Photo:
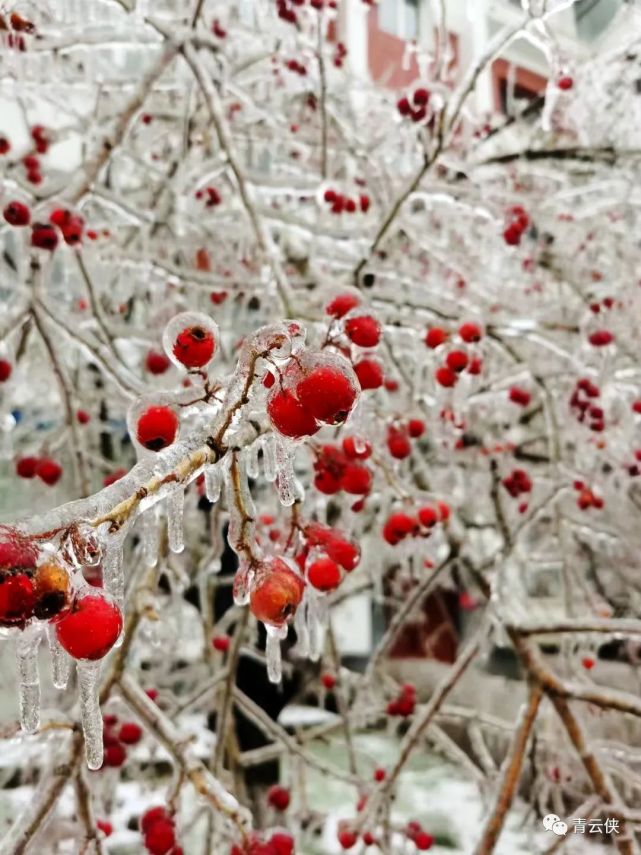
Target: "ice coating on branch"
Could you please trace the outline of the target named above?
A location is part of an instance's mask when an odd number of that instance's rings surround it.
[[[81,722],[84,736],[86,758],[88,767],[93,770],[99,769],[103,762],[103,724],[98,695],[98,683],[101,665],[100,661],[77,661],[77,669],[80,697]]]
[[[67,528],[60,545],[62,557],[73,567],[77,569],[84,567],[96,566],[100,562],[101,554],[101,547],[95,529],[83,521],[72,524]]]
[[[255,570],[245,562],[241,560],[235,575],[233,585],[233,595],[234,603],[240,607],[247,605],[250,599],[250,592],[253,579],[255,575]]]
[[[20,721],[22,730],[27,733],[33,733],[38,730],[40,722],[40,687],[38,667],[38,651],[41,639],[41,628],[34,625],[18,636],[16,640],[16,651],[18,664]]]
[[[204,471],[205,487],[205,493],[209,502],[216,504],[219,500],[222,488],[223,478],[220,464],[214,464],[206,467]]]
[[[233,458],[225,468],[225,496],[229,514],[228,542],[233,550],[238,554],[242,554],[253,547],[255,540],[255,506],[249,489],[242,456],[235,454]]]
[[[47,635],[51,660],[51,666],[52,682],[55,688],[62,690],[67,688],[71,667],[71,659],[59,643],[54,626],[50,624],[47,627]]]
[[[184,549],[183,524],[185,491],[181,486],[169,495],[166,501],[168,526],[168,541],[170,550],[175,553],[181,553]]]

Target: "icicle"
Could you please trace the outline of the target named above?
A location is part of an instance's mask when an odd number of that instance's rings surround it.
[[[143,514],[141,518],[141,534],[142,546],[145,564],[148,567],[156,567],[158,560],[160,543],[159,538],[160,531],[158,521],[156,505]]]
[[[306,609],[301,605],[297,610],[294,619],[294,627],[297,637],[296,653],[303,658],[309,657],[310,651],[310,641],[305,613]]]
[[[67,688],[70,671],[71,659],[60,645],[57,638],[54,625],[49,624],[47,627],[47,633],[51,658],[52,672],[52,680],[54,687],[61,690]]]
[[[16,651],[18,660],[20,721],[22,730],[27,733],[33,733],[38,730],[40,722],[40,689],[38,667],[38,650],[41,638],[39,627],[31,627],[24,631],[18,638],[16,644]]]
[[[175,553],[181,553],[184,549],[183,525],[184,505],[184,490],[181,486],[169,495],[166,502],[168,521],[168,541],[170,550]]]
[[[326,612],[326,602],[325,597],[320,597],[310,591],[307,602],[306,609],[306,617],[309,639],[309,659],[314,662],[318,661],[322,653],[323,643],[323,633],[322,629],[323,619],[323,613]]]
[[[245,449],[244,454],[247,476],[252,479],[256,479],[259,475],[258,453],[260,448],[260,442],[255,441]]]
[[[267,635],[266,644],[266,649],[267,671],[270,682],[275,683],[280,683],[282,678],[281,640],[287,636],[288,628],[286,624],[284,627],[274,627],[267,624],[265,627]]]
[[[263,456],[263,469],[265,479],[269,482],[273,482],[276,478],[276,451],[275,447],[276,439],[273,435],[268,435],[263,438],[262,444]]]
[[[296,500],[297,494],[293,464],[294,451],[288,443],[279,438],[275,440],[275,454],[277,474],[277,484],[280,502],[283,506],[288,507],[292,506]]]
[[[106,591],[114,597],[118,606],[122,609],[124,602],[124,592],[125,584],[123,562],[123,547],[127,529],[123,527],[114,534],[107,535],[103,547],[102,571],[103,575],[103,584]]]
[[[240,562],[234,578],[233,587],[233,597],[235,605],[240,606],[244,606],[248,604],[250,597],[251,585],[254,575],[254,570],[250,569],[244,562]]]
[[[80,694],[81,719],[85,744],[85,754],[88,767],[93,770],[99,769],[103,762],[103,725],[98,696],[98,680],[102,661],[78,661],[77,666]]]
[[[217,463],[216,464],[206,467],[204,474],[205,478],[205,490],[208,501],[214,504],[219,500],[222,484],[222,480],[220,467]]]

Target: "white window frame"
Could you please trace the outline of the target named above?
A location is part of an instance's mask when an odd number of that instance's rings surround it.
[[[419,16],[421,0],[416,0],[415,4],[409,0],[380,0],[378,12],[378,24],[381,31],[405,40],[417,40],[419,31]],[[410,30],[413,23],[414,29]]]

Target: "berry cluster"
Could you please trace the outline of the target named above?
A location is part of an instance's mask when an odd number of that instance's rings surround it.
[[[290,791],[285,787],[276,784],[270,787],[267,794],[267,800],[269,805],[275,810],[279,812],[285,812],[289,806],[291,800]]]
[[[589,423],[588,427],[595,432],[602,432],[605,428],[605,414],[603,408],[594,404],[593,401],[600,396],[600,388],[588,378],[580,378],[577,382],[570,398],[570,407],[575,413],[577,420],[582,423],[589,419]]]
[[[31,619],[48,620],[62,614],[70,605],[72,594],[70,577],[65,567],[47,557],[40,562],[39,549],[28,539],[15,530],[5,526],[0,526],[0,626],[23,629]]]
[[[183,855],[183,851],[176,841],[175,823],[169,811],[163,806],[147,809],[142,815],[140,821],[140,829],[142,833],[144,846],[150,855]]]
[[[452,514],[449,505],[442,501],[436,501],[435,506],[429,505],[420,508],[414,516],[402,511],[397,511],[391,514],[384,525],[382,533],[384,540],[391,545],[395,546],[409,536],[416,537],[429,537],[434,527],[440,523],[446,524]]]
[[[341,569],[349,574],[360,562],[360,548],[343,533],[317,522],[311,522],[304,528],[303,533],[305,541],[303,547],[296,557],[296,561],[309,582],[316,589],[324,592],[333,590],[339,586],[343,578]]]
[[[18,476],[24,479],[32,479],[36,477],[49,486],[55,485],[60,479],[63,473],[63,467],[50,457],[23,456],[16,461],[15,471]],[[80,420],[78,413],[77,415],[79,422]]]
[[[388,427],[386,440],[389,454],[396,459],[406,459],[411,453],[411,446],[410,439],[418,439],[425,433],[425,424],[423,420],[414,417],[406,422],[395,422]]]
[[[407,838],[414,843],[417,850],[424,851],[431,849],[434,843],[434,837],[425,831],[418,821],[412,820],[407,823],[405,831]]]
[[[293,837],[288,833],[284,831],[275,831],[267,838],[262,837],[256,832],[251,832],[247,840],[244,845],[238,844],[232,845],[229,855],[294,855],[294,850],[295,846]]]
[[[502,484],[512,498],[517,498],[532,491],[532,482],[526,470],[519,468],[515,468],[511,473],[502,479]]]
[[[333,57],[333,63],[335,67],[339,68],[343,66],[344,59],[347,54],[347,50],[343,42],[338,41],[336,45]],[[311,0],[313,6],[314,0]],[[320,0],[321,4],[322,6],[322,0]]]
[[[525,209],[521,206],[517,205],[510,208],[507,213],[507,224],[503,232],[503,236],[506,244],[513,246],[519,245],[523,234],[530,225],[530,219]]]
[[[285,62],[285,66],[288,70],[301,76],[306,76],[308,72],[306,66],[302,63],[295,59],[290,59]]]
[[[359,210],[364,213],[368,212],[371,202],[370,197],[366,194],[360,194],[357,200],[346,195],[332,188],[328,188],[323,195],[323,199],[330,207],[331,213],[336,214],[347,213],[351,214],[355,213]]]
[[[427,109],[430,98],[430,91],[424,87],[420,87],[415,89],[411,96],[411,101],[409,97],[405,96],[398,100],[397,107],[399,114],[405,118],[409,118],[412,122],[417,123],[426,119],[427,115]]]
[[[437,368],[434,375],[437,383],[444,388],[449,388],[456,385],[460,373],[465,370],[472,375],[479,375],[482,369],[482,360],[474,354],[470,355],[465,348],[457,348],[446,355],[444,364]],[[481,340],[483,333],[482,328],[475,322],[465,322],[458,328],[458,335],[464,344],[472,344],[477,343]],[[424,340],[426,345],[429,349],[436,350],[449,341],[450,333],[442,327],[432,327],[427,330]]]
[[[205,207],[209,208],[219,206],[222,201],[222,196],[216,187],[209,186],[201,190],[196,191],[195,196],[197,200],[205,199]]]
[[[387,715],[399,717],[408,717],[414,714],[416,703],[416,690],[413,684],[408,683],[402,685],[398,696],[387,703],[386,710]]]
[[[104,755],[103,768],[109,767],[120,768],[127,759],[127,746],[135,745],[141,740],[143,733],[142,728],[134,722],[124,722],[118,726],[118,718],[114,715],[104,714],[103,719],[103,733]]]
[[[606,310],[611,310],[615,304],[615,300],[611,297],[605,297],[599,302],[595,302],[591,303],[589,307],[591,312],[594,314],[599,314],[602,308]]]
[[[591,508],[600,509],[604,508],[604,499],[598,495],[591,489],[587,487],[583,481],[577,480],[572,483],[574,488],[578,493],[577,501],[576,503],[580,510],[584,511]]]
[[[64,240],[67,245],[75,245],[81,242],[84,228],[84,222],[83,218],[67,209],[59,208],[52,212],[49,219],[51,224],[57,227],[61,232]]]
[[[352,495],[364,496],[369,493],[372,485],[373,476],[370,469],[360,461],[368,458],[371,453],[371,446],[367,444],[359,445],[354,438],[348,437],[343,442],[341,447],[335,445],[327,444],[313,449],[315,454],[314,469],[315,474],[314,485],[321,493],[332,495],[342,491]]]

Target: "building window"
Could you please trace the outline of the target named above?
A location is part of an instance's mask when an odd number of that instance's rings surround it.
[[[381,30],[404,40],[415,40],[418,35],[418,22],[419,0],[380,0],[378,7],[378,25]]]

